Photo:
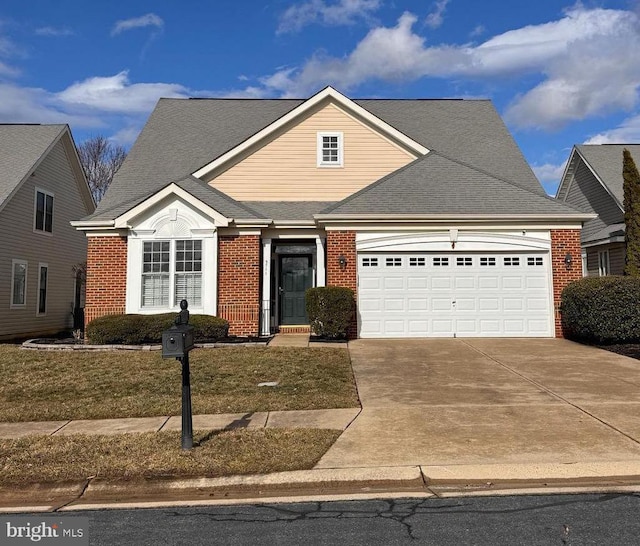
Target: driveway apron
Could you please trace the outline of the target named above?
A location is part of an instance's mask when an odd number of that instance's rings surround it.
[[[608,462],[640,459],[640,361],[560,339],[450,339],[358,340],[349,343],[352,362],[363,410],[318,464],[317,468],[418,465]]]

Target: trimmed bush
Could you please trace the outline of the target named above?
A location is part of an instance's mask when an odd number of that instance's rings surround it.
[[[86,337],[92,344],[119,344],[134,345],[154,343],[160,343],[162,339],[162,332],[175,324],[176,312],[151,315],[130,314],[124,315],[109,315],[96,318],[87,325]],[[227,338],[229,327],[229,322],[216,316],[204,315],[190,315],[189,324],[194,327],[194,341],[212,341]]]
[[[354,307],[354,294],[351,289],[342,287],[318,287],[308,289],[305,294],[306,310],[309,319],[312,332],[321,337],[332,339],[346,338],[347,332],[353,317]]]
[[[615,276],[605,277],[587,277],[571,283],[563,290],[561,303],[562,325],[566,337],[576,340],[606,344],[640,342],[640,278]]]

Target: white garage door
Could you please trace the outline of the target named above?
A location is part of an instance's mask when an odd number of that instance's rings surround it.
[[[358,258],[358,302],[360,337],[366,338],[387,337],[478,337],[527,336],[544,337],[553,335],[549,283],[549,252],[535,253],[441,253],[437,254],[417,253],[359,253]]]

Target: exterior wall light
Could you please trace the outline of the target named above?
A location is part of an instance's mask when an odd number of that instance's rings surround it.
[[[564,261],[567,271],[571,269],[572,261],[573,261],[572,254],[569,252],[568,252],[565,254]]]
[[[346,269],[347,262],[346,257],[342,254],[338,257],[338,261],[339,265],[342,270]]]

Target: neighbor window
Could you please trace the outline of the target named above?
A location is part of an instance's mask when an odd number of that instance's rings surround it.
[[[52,233],[53,215],[53,205],[54,197],[52,193],[37,189],[35,199],[35,210],[34,229],[41,232]]]
[[[191,306],[198,307],[202,306],[202,240],[178,240],[176,241],[148,241],[143,243],[142,292],[142,307],[166,307],[177,306],[182,299],[186,299]]]
[[[605,276],[610,274],[610,262],[609,253],[608,249],[603,251],[599,251],[598,254],[599,272],[599,276]]]
[[[46,314],[47,306],[47,297],[48,275],[48,264],[39,264],[38,296],[38,305],[37,314],[41,315]]]
[[[317,163],[319,167],[341,167],[343,164],[343,138],[342,133],[318,133],[317,145],[318,149],[317,154]]]
[[[11,307],[24,307],[26,304],[26,293],[27,271],[27,262],[20,260],[12,260],[12,280],[11,284],[12,288],[11,297]]]

